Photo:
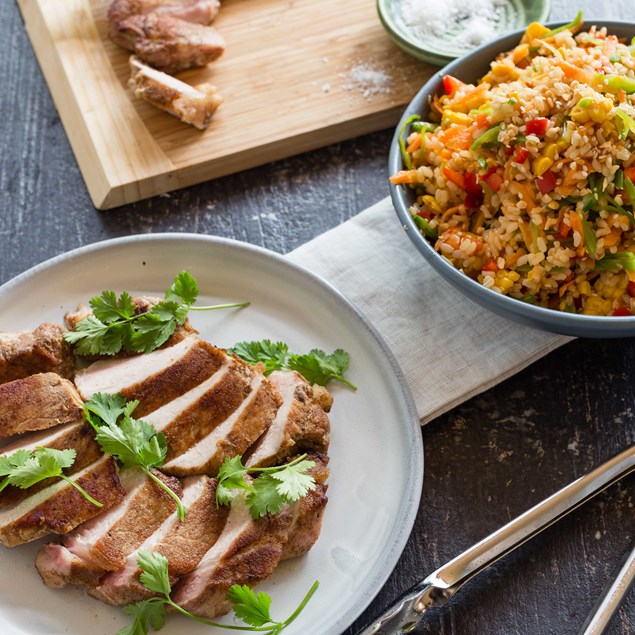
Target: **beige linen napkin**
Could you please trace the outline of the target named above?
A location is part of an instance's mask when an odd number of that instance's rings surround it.
[[[420,419],[424,423],[505,379],[571,339],[529,328],[501,318],[471,302],[442,279],[423,258],[403,232],[390,200],[386,198],[353,218],[288,254],[290,259],[320,275],[332,284],[361,310],[382,335],[401,366],[412,392]]]

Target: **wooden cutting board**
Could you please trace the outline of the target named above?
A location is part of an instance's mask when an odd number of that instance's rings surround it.
[[[129,53],[112,43],[107,36],[106,14],[111,0],[18,0],[28,33],[95,206],[104,210],[395,125],[405,105],[436,68],[412,59],[396,47],[380,25],[373,0],[226,0],[214,24],[225,38],[227,47],[223,57],[205,68],[178,76],[192,84],[206,81],[215,84],[225,99],[208,130],[203,133],[135,98],[127,88]]]

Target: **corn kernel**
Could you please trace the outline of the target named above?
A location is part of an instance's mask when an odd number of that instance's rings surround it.
[[[586,280],[584,280],[578,284],[578,290],[580,294],[581,295],[585,295],[590,296],[592,291],[590,283]]]
[[[589,111],[591,107],[583,108],[577,105],[571,110],[570,116],[572,120],[578,123],[586,123],[590,120],[590,116]]]
[[[553,165],[554,161],[547,157],[543,157],[533,161],[532,166],[533,173],[537,176],[541,176]]]
[[[549,29],[538,22],[534,22],[529,24],[527,28],[525,33],[525,37],[529,40],[533,39],[538,38],[543,35],[549,31]]]
[[[612,308],[612,303],[610,300],[606,300],[598,296],[591,296],[586,301],[582,313],[586,315],[606,315],[610,313]]]
[[[497,81],[512,81],[518,79],[519,73],[515,68],[507,64],[494,63],[490,72]]]
[[[549,143],[543,150],[542,154],[553,161],[559,149],[558,143]]]
[[[469,125],[472,123],[472,119],[466,114],[458,112],[453,111],[449,109],[445,109],[443,112],[443,118],[451,123],[462,125]]]
[[[516,64],[529,54],[529,45],[525,43],[526,44],[521,44],[514,49],[512,56],[512,61]]]
[[[434,196],[428,195],[424,195],[422,198],[423,203],[432,210],[436,212],[440,212],[441,208],[436,200]]]

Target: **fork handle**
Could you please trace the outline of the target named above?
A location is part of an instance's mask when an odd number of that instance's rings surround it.
[[[615,614],[624,600],[635,581],[635,540],[621,561],[620,567],[615,576],[606,586],[597,601],[579,632],[579,635],[603,635],[607,630]]]

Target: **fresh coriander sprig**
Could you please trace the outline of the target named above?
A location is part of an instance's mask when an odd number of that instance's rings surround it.
[[[264,632],[270,635],[277,635],[297,618],[318,588],[319,582],[315,582],[296,609],[286,620],[279,622],[273,620],[270,613],[271,598],[264,592],[256,593],[247,585],[234,585],[228,590],[227,598],[232,602],[235,615],[244,621],[247,626],[228,625],[210,621],[193,615],[172,600],[168,569],[168,560],[161,553],[141,550],[137,562],[141,571],[140,580],[145,588],[160,595],[125,607],[124,612],[135,619],[132,624],[118,631],[117,635],[147,635],[149,626],[159,631],[165,623],[168,607],[183,615],[204,625],[231,630],[258,632]]]
[[[241,489],[247,491],[246,503],[254,520],[269,513],[274,514],[278,513],[285,504],[292,503],[305,496],[308,492],[316,487],[314,478],[306,472],[315,466],[315,462],[306,459],[306,453],[284,465],[265,468],[245,467],[240,456],[225,459],[219,470],[216,497],[217,506],[229,504],[235,496],[233,490]],[[244,477],[251,473],[260,473],[256,479],[249,481]]]
[[[37,483],[49,478],[56,477],[60,478],[76,489],[90,502],[98,507],[104,506],[87,493],[79,484],[63,474],[62,470],[71,467],[75,461],[76,453],[74,449],[58,450],[39,446],[32,450],[18,450],[10,455],[0,456],[0,477],[5,477],[0,483],[0,492],[10,485],[26,489]]]
[[[171,496],[176,503],[179,519],[184,520],[187,511],[178,495],[162,481],[154,475],[150,468],[162,466],[167,453],[167,446],[164,435],[160,433],[148,422],[132,418],[132,414],[139,401],[128,401],[119,393],[113,395],[96,392],[84,406],[85,417],[97,432],[96,439],[103,451],[117,458],[125,467],[137,466],[151,479]]]
[[[163,345],[174,332],[177,325],[183,325],[190,310],[210,310],[246,307],[250,302],[245,302],[207,306],[193,306],[199,294],[197,282],[189,272],[182,271],[176,277],[173,283],[164,294],[164,299],[145,312],[137,313],[132,296],[124,291],[118,298],[115,292],[107,290],[88,301],[93,313],[78,322],[74,330],[64,334],[65,340],[74,345],[78,355],[114,355],[122,350],[135,353],[148,353]]]
[[[282,342],[274,342],[267,339],[260,341],[244,341],[236,344],[228,350],[250,364],[262,363],[265,367],[265,375],[275,370],[295,370],[305,377],[309,382],[325,386],[332,378],[345,384],[353,390],[357,387],[345,378],[344,374],[349,364],[349,355],[341,349],[337,349],[330,355],[319,349],[314,349],[304,355],[289,353],[288,345]]]

